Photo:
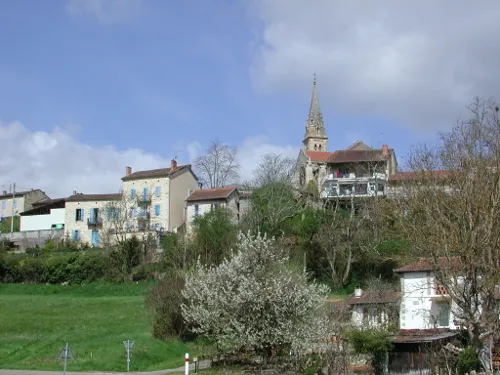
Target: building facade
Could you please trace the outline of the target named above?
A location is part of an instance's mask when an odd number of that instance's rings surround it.
[[[203,215],[215,209],[222,208],[228,209],[231,214],[231,217],[234,224],[238,224],[240,220],[240,207],[239,194],[236,187],[219,187],[221,188],[201,189],[193,191],[186,200],[186,225],[187,233],[192,233],[195,218]]]
[[[60,229],[64,229],[65,217],[65,198],[59,199],[44,199],[38,202],[32,204],[33,208],[20,214],[20,232],[31,231]]]
[[[29,210],[33,208],[33,203],[49,198],[42,190],[38,189],[31,189],[33,190],[14,192],[9,193],[8,191],[4,190],[0,196],[0,220],[9,217],[13,216],[17,216],[21,213],[25,211]]]
[[[318,98],[316,80],[314,79],[312,96],[309,113],[305,127],[305,135],[303,141],[303,146],[298,155],[295,173],[295,183],[298,188],[304,191],[315,192],[324,200],[357,197],[386,196],[389,177],[397,172],[397,161],[394,150],[385,144],[379,149],[373,149],[361,141],[357,141],[346,149],[328,152],[328,138]]]

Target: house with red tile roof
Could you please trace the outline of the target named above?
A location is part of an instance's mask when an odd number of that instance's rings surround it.
[[[300,150],[296,166],[295,179],[298,189],[305,190],[313,183],[322,199],[341,199],[357,197],[385,196],[387,191],[387,182],[390,176],[395,174],[397,170],[397,161],[394,150],[384,143],[379,149],[372,148],[361,141],[357,141],[346,149],[338,150],[332,152],[328,151],[328,138],[319,103],[317,91],[316,78],[314,78],[312,95],[309,113],[306,123],[302,149]]]
[[[185,213],[187,233],[192,233],[195,218],[219,208],[223,208],[228,209],[231,214],[232,219],[235,224],[238,224],[240,219],[240,205],[238,189],[234,186],[224,187],[206,189],[199,189],[192,192],[186,199],[186,215]]]

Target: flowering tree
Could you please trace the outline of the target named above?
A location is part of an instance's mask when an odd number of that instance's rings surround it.
[[[265,358],[283,349],[301,350],[310,347],[317,340],[325,337],[326,318],[324,306],[328,288],[322,285],[308,282],[306,275],[291,268],[285,250],[277,245],[275,241],[259,235],[255,236],[239,233],[238,238],[238,251],[216,267],[209,268],[200,266],[194,274],[188,276],[183,294],[186,302],[181,306],[185,321],[192,326],[195,332],[203,335],[215,343],[218,349],[226,354],[241,351],[257,352]]]

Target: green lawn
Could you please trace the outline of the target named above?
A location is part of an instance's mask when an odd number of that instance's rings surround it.
[[[132,352],[131,371],[145,371],[179,367],[183,365],[186,350],[192,356],[201,354],[195,344],[187,345],[178,341],[166,342],[153,339],[143,300],[151,284],[131,284],[121,285],[100,284],[63,286],[49,285],[0,284],[0,368],[21,369],[62,370],[62,362],[55,359],[65,343],[69,343],[74,359],[68,362],[68,371],[126,371],[125,349],[122,341],[128,339],[136,341]]]

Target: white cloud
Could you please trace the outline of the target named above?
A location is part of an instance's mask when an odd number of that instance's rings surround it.
[[[414,2],[387,0],[373,2],[358,0],[317,0],[313,2],[301,0],[259,0],[252,3],[252,14],[261,20],[261,32],[254,48],[255,56],[252,73],[256,87],[262,90],[303,90],[310,86],[313,72],[317,73],[322,106],[351,114],[378,115],[389,117],[415,129],[425,130],[452,123],[475,96],[497,96],[500,85],[500,71],[497,63],[500,58],[500,44],[496,41],[500,31],[500,2],[493,0],[477,2],[436,1]]]
[[[144,0],[67,0],[66,9],[70,14],[77,15],[89,15],[95,17],[101,25],[109,25],[122,23],[126,23],[139,16],[144,9]]]
[[[170,158],[165,157],[139,149],[118,150],[113,146],[92,146],[79,142],[76,137],[78,127],[56,128],[52,132],[32,131],[19,122],[7,123],[0,123],[0,144],[2,144],[2,156],[0,160],[0,190],[8,190],[11,183],[16,182],[17,190],[42,189],[53,198],[68,196],[75,190],[84,193],[108,193],[119,192],[121,185],[121,178],[125,175],[125,166],[131,166],[134,171],[166,167],[170,166]],[[238,148],[237,157],[241,167],[241,180],[251,179],[253,170],[265,153],[276,153],[294,157],[298,155],[298,147],[272,145],[265,135],[246,139]],[[179,148],[180,153],[189,157],[191,161],[205,151],[199,142],[193,142]],[[178,162],[182,164],[187,161],[180,157]]]
[[[60,197],[70,195],[74,189],[84,193],[109,193],[118,192],[121,186],[121,178],[125,173],[125,166],[130,166],[135,170],[168,167],[171,160],[139,149],[117,150],[114,146],[93,147],[79,142],[74,136],[74,131],[56,127],[52,132],[31,131],[18,122],[7,124],[0,123],[0,141],[2,145],[2,157],[0,161],[1,190],[8,189],[9,183],[16,182],[18,190],[34,188],[40,188],[52,197]]]
[[[262,156],[269,153],[280,154],[284,156],[295,158],[298,156],[299,151],[299,147],[291,146],[284,146],[274,145],[269,142],[269,138],[266,136],[258,136],[256,137],[247,138],[237,149],[237,160],[241,167],[240,172],[240,178],[241,182],[250,181],[253,177],[253,172],[254,170],[261,160]]]

